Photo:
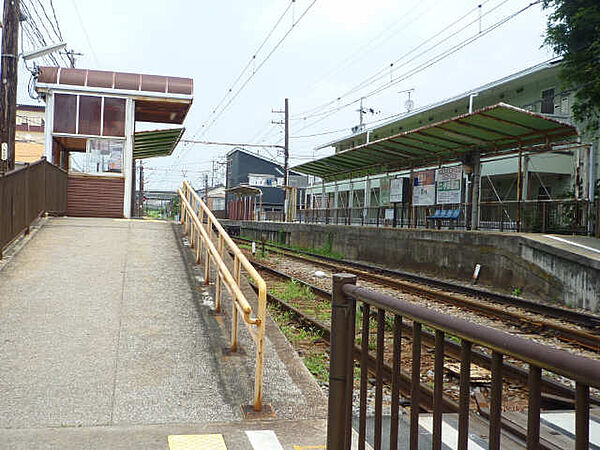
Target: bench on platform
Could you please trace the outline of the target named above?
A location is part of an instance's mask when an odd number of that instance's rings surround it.
[[[454,221],[458,221],[460,217],[461,213],[461,209],[450,209],[446,210],[442,209],[439,209],[434,212],[434,214],[426,217],[427,221],[432,220],[436,221],[438,229],[442,228],[441,227],[442,220]]]

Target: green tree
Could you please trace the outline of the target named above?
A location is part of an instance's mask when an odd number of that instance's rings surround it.
[[[545,44],[552,48],[554,52],[563,57],[561,72],[561,78],[566,85],[577,89],[573,109],[574,116],[577,121],[585,124],[590,131],[600,130],[600,0],[543,0],[544,8],[551,10],[547,24],[545,40]]]

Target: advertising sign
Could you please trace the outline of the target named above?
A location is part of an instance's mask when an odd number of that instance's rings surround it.
[[[400,203],[404,202],[404,178],[395,178],[390,180],[390,190],[389,188],[390,203]]]
[[[433,169],[414,173],[413,205],[418,206],[427,206],[435,204],[435,169]]]
[[[381,178],[379,183],[380,185],[380,204],[383,205],[388,205],[390,202],[390,179],[386,177],[387,178]]]
[[[462,176],[462,166],[455,166],[453,167],[447,167],[441,168],[436,170],[437,192],[437,204],[457,204],[461,202]]]

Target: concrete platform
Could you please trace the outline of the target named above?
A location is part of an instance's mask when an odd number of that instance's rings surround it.
[[[295,445],[323,445],[325,440],[326,401],[317,385],[272,321],[267,327],[264,399],[272,406],[276,416],[258,422],[245,419],[241,407],[252,400],[254,358],[248,333],[241,333],[241,344],[245,352],[240,356],[225,355],[229,334],[228,315],[216,316],[211,311],[212,287],[204,288],[198,267],[194,268],[179,226],[167,222],[100,219],[53,218],[0,270],[0,448],[20,449],[43,448],[167,448],[168,435],[232,432],[230,448],[251,448],[245,430],[274,430],[283,448],[293,449]]]

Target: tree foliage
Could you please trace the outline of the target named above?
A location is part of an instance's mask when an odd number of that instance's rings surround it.
[[[598,131],[600,127],[600,0],[543,0],[544,7],[551,10],[547,24],[545,42],[556,53],[564,58],[561,70],[561,77],[567,86],[576,89],[575,100],[573,107],[573,113],[576,120],[585,124],[590,131]]]

